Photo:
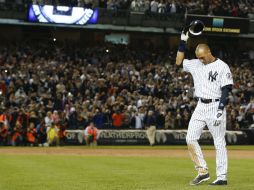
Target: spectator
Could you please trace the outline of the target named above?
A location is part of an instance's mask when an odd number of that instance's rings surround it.
[[[84,132],[85,137],[86,145],[95,146],[97,145],[98,131],[98,130],[95,126],[93,122],[90,122],[89,126],[87,126]]]
[[[59,128],[55,125],[57,124],[52,123],[51,126],[48,126],[46,132],[47,130],[47,145],[50,146],[54,145],[59,146],[60,142],[59,141]]]
[[[174,117],[170,111],[169,110],[165,117],[165,129],[174,129],[175,127],[175,121]]]
[[[95,125],[98,129],[102,129],[104,125],[106,122],[105,114],[100,111],[101,110],[97,108],[95,111],[95,114],[93,118],[93,121]]]
[[[36,131],[35,126],[33,122],[32,121],[29,125],[28,129],[27,127],[26,138],[28,145],[33,146],[35,146],[37,143],[36,135]]]
[[[18,146],[23,144],[22,128],[22,126],[20,122],[20,121],[17,120],[16,123],[15,128],[14,126],[13,131],[11,137],[11,145],[14,146]]]
[[[77,119],[78,115],[76,111],[75,107],[72,107],[70,110],[69,118],[68,119],[68,123],[69,129],[77,129],[78,125],[77,127]]]
[[[132,126],[133,128],[138,129],[144,129],[144,113],[142,112],[142,108],[139,108],[138,110],[134,112],[135,114],[133,116],[131,120]]]
[[[149,110],[144,120],[145,120],[145,125],[147,129],[146,132],[150,145],[153,146],[155,143],[156,126],[156,119],[152,110]]]
[[[140,9],[141,12],[147,13],[149,11],[150,5],[150,1],[148,0],[141,0]]]
[[[55,124],[59,123],[60,120],[59,115],[57,110],[54,110],[52,115],[51,118],[53,123]]]
[[[114,129],[121,129],[122,125],[123,127],[124,115],[119,111],[121,110],[117,110],[114,114],[113,112],[112,119],[112,124]]]
[[[172,0],[170,6],[170,13],[173,14],[177,12],[177,10],[176,5],[174,0]]]
[[[47,127],[52,125],[52,123],[49,123],[51,124],[47,126],[46,127],[45,122],[42,121],[38,126],[37,124],[36,131],[36,135],[38,142],[38,146],[45,146],[45,143],[47,143]]]
[[[157,120],[156,124],[156,128],[159,129],[164,129],[165,127],[165,112],[161,111],[159,111],[156,117],[156,122]]]
[[[165,0],[160,0],[160,3],[158,5],[158,13],[163,14],[165,14],[166,10],[166,5],[164,1]]]
[[[157,0],[152,0],[150,4],[150,10],[152,14],[156,14],[158,12],[158,8],[159,2],[158,4]]]
[[[3,124],[5,123],[1,121],[0,124],[0,144],[3,145],[8,145],[8,130],[7,125]]]
[[[44,120],[46,127],[52,126],[51,125],[53,122],[52,117],[52,113],[49,111],[48,110],[46,117],[45,116]]]
[[[131,11],[139,11],[140,9],[140,5],[138,0],[133,0],[131,3],[130,7]]]

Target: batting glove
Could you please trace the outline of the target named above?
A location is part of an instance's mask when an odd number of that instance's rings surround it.
[[[215,123],[214,121],[214,126],[219,126],[221,124],[222,120],[222,118],[223,110],[218,110],[216,116]]]
[[[187,42],[187,41],[189,37],[189,34],[188,36],[189,32],[185,33],[182,31],[181,36],[181,40]]]

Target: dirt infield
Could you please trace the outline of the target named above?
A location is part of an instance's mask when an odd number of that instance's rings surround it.
[[[135,149],[136,148],[128,149],[124,148],[122,149],[118,147],[117,149],[110,148],[92,147],[0,147],[0,155],[60,155],[95,156],[119,156],[130,157],[134,156],[141,157],[180,157],[182,158],[189,157],[188,153],[186,149],[155,149],[157,148]],[[254,150],[229,150],[228,152],[229,158],[241,159],[245,158],[254,159]],[[215,157],[215,150],[203,150],[205,157]]]

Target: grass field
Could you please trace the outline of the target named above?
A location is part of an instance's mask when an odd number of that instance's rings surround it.
[[[74,154],[61,155],[47,152],[44,154],[30,154],[29,152],[37,151],[39,148],[22,148],[19,154],[12,154],[12,150],[16,152],[19,148],[0,148],[0,190],[95,190],[173,190],[196,189],[194,190],[205,189],[212,189],[253,190],[254,186],[253,178],[254,176],[254,157],[232,158],[229,161],[229,174],[228,179],[229,185],[225,187],[216,187],[208,186],[208,182],[197,186],[189,186],[188,182],[196,175],[192,163],[188,157],[171,157],[155,155],[155,150],[174,151],[182,149],[186,149],[186,147],[177,146],[171,147],[167,146],[161,147],[144,147],[140,146],[136,147],[97,147],[93,149],[85,147],[72,148]],[[143,156],[127,155],[117,156],[113,154],[96,156],[81,154],[75,154],[76,151],[81,149],[82,152],[97,150],[112,150],[125,149],[129,151],[137,151],[146,150],[152,153],[149,155]],[[211,176],[211,182],[215,177],[215,157],[209,156],[207,160]],[[246,150],[254,155],[254,146],[231,146],[228,150]],[[212,147],[208,146],[203,148],[209,151]],[[46,148],[54,151],[58,149]],[[2,153],[8,149],[9,153]],[[24,151],[29,149],[28,154]],[[62,147],[57,150],[62,151]]]

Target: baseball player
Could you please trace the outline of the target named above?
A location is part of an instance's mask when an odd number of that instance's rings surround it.
[[[195,54],[197,58],[191,60],[185,59],[185,54],[186,44],[189,37],[187,33],[181,33],[181,39],[176,58],[176,65],[181,65],[183,62],[183,70],[190,73],[193,77],[195,92],[194,94],[198,101],[197,105],[189,123],[186,139],[189,152],[198,174],[194,180],[190,182],[190,185],[197,185],[210,179],[207,165],[198,142],[204,127],[207,126],[213,137],[216,151],[216,171],[217,179],[209,185],[227,185],[227,176],[228,162],[225,138],[226,124],[226,109],[224,109],[228,102],[228,95],[232,88],[233,81],[231,72],[227,64],[218,58],[213,56],[207,44],[200,44],[196,47]]]

